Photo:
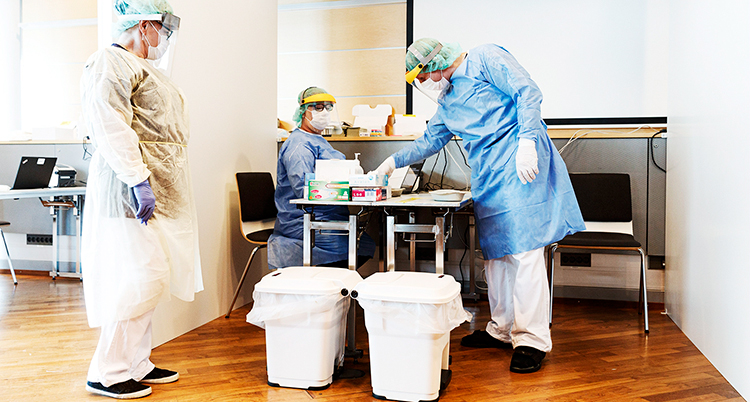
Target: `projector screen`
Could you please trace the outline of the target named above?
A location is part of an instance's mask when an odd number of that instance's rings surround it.
[[[644,118],[667,115],[667,27],[668,2],[657,0],[483,0],[413,0],[413,38],[432,37],[444,43],[458,42],[465,51],[483,43],[494,43],[507,49],[530,74],[543,92],[542,115],[543,119],[616,118],[632,118],[636,121]],[[414,114],[431,116],[437,107],[422,94],[414,90]]]

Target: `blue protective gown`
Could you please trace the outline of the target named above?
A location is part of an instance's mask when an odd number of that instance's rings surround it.
[[[344,154],[336,150],[320,135],[309,133],[297,128],[292,132],[279,151],[277,166],[277,184],[275,192],[275,202],[278,212],[273,233],[268,242],[268,267],[274,269],[292,266],[301,266],[303,261],[303,211],[288,201],[304,197],[305,173],[314,173],[316,159],[345,159]],[[341,261],[348,259],[348,236],[315,234],[315,246],[312,251],[312,265],[318,265]],[[316,220],[341,221],[349,221],[349,212],[347,206],[316,206],[314,210]],[[359,242],[358,255],[372,257],[375,249],[375,244],[372,238],[364,233]]]
[[[441,94],[437,111],[430,121],[424,135],[393,155],[397,167],[403,167],[435,154],[456,135],[462,138],[471,168],[472,195],[482,251],[486,260],[533,250],[557,241],[568,235],[586,229],[564,162],[546,132],[546,127],[541,117],[542,94],[530,76],[508,51],[496,45],[488,44],[470,50],[462,63],[451,76],[451,85]],[[517,176],[515,157],[520,137],[536,141],[539,173],[533,182],[523,185]]]

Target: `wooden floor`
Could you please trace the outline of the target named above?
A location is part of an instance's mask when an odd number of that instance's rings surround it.
[[[651,333],[646,337],[634,306],[562,300],[555,305],[555,323],[552,329],[554,347],[538,373],[524,375],[509,373],[508,366],[512,351],[464,348],[459,345],[461,337],[484,325],[488,316],[487,302],[465,303],[465,307],[477,316],[474,322],[464,324],[451,332],[452,382],[440,396],[440,401],[586,401],[590,400],[687,401],[744,400],[657,306],[651,312]],[[0,275],[0,401],[103,401],[111,399],[89,395],[84,388],[88,364],[96,344],[98,330],[87,327],[81,282],[75,280],[19,275],[19,284],[15,289],[9,275]],[[177,383],[152,386],[154,393],[146,400],[161,401],[373,401],[369,376],[352,380],[338,380],[324,391],[313,391],[273,388],[266,385],[264,331],[244,322],[247,306],[235,311],[229,319],[219,318],[154,350],[151,359],[159,366],[179,371],[181,377]],[[366,333],[360,312],[358,319],[357,346],[365,350],[365,357],[355,364],[347,360],[347,367],[369,371]]]

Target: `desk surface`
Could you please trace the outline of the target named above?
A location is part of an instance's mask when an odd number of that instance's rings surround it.
[[[290,203],[300,205],[330,205],[353,206],[397,207],[426,207],[461,208],[467,205],[471,200],[471,196],[470,192],[466,192],[462,200],[453,202],[435,201],[429,193],[405,194],[399,197],[394,197],[387,200],[377,201],[315,201],[303,199],[299,199],[291,200]]]
[[[548,128],[547,132],[551,139],[568,139],[575,135],[583,138],[592,139],[645,138],[651,138],[654,136],[661,138],[662,134],[657,134],[662,127],[658,125],[655,127],[631,128],[609,127],[569,128]],[[338,135],[325,137],[328,142],[346,142],[359,141],[366,142],[389,141],[413,141],[421,136],[387,136],[369,137],[347,136]],[[277,142],[284,142],[285,138],[277,139]],[[461,137],[453,137],[460,141]]]
[[[32,198],[40,197],[63,196],[85,195],[86,187],[60,187],[56,188],[32,189],[0,191],[0,200],[9,199]]]

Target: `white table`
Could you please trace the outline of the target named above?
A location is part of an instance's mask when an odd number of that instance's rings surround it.
[[[471,203],[471,194],[466,192],[462,200],[449,202],[443,201],[435,201],[429,193],[408,194],[381,201],[314,201],[302,199],[291,200],[291,203],[297,205],[304,210],[303,249],[303,265],[310,266],[311,259],[314,230],[340,230],[349,232],[349,241],[348,256],[350,269],[356,269],[356,253],[357,221],[359,214],[351,214],[348,221],[314,221],[314,209],[315,205],[326,206],[352,206],[364,209],[378,209],[383,211],[386,217],[385,238],[385,252],[386,270],[391,271],[395,270],[395,233],[411,233],[412,237],[410,245],[411,269],[414,270],[414,248],[413,235],[419,233],[427,233],[434,234],[436,246],[436,273],[442,274],[444,269],[445,221],[446,216],[464,208]],[[410,214],[409,223],[397,224],[392,210],[400,208],[409,209],[426,208],[443,212],[442,216],[436,215],[434,224],[415,224],[414,215]]]
[[[49,207],[53,222],[52,234],[53,240],[54,266],[50,273],[54,280],[57,276],[65,277],[82,278],[81,274],[80,259],[80,243],[82,210],[86,187],[60,187],[54,188],[0,191],[0,200],[6,200],[28,198],[40,198],[44,207]],[[59,243],[57,237],[57,216],[55,212],[59,208],[72,208],[75,216],[77,225],[76,230],[76,269],[74,273],[63,273],[59,272]],[[49,197],[57,197],[59,196],[69,196],[73,197],[73,201],[67,201],[63,202],[42,200],[42,198]]]

